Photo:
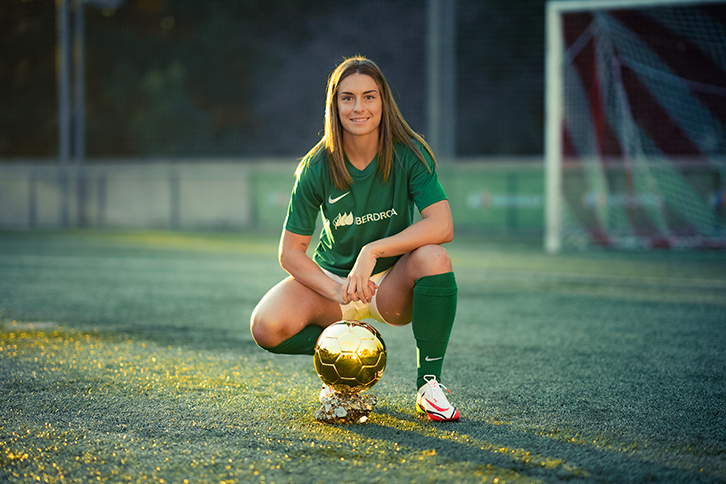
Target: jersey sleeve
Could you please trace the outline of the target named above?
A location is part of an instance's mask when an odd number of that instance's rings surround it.
[[[295,182],[288,207],[284,228],[290,232],[300,235],[308,236],[313,234],[316,228],[316,219],[323,201],[321,195],[323,188],[320,178],[320,171],[309,165],[306,169],[302,170]]]
[[[438,179],[433,161],[425,150],[421,149],[430,171],[413,152],[410,153],[409,168],[409,192],[411,200],[415,203],[419,211],[437,202],[448,199]]]

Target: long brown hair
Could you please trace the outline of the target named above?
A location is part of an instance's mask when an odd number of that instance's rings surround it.
[[[362,56],[356,56],[344,60],[332,73],[328,80],[326,102],[324,134],[320,141],[304,156],[295,173],[298,177],[306,167],[312,156],[322,149],[326,149],[332,181],[339,189],[344,189],[351,183],[352,179],[345,165],[345,158],[343,146],[343,130],[339,117],[337,98],[339,86],[342,80],[355,73],[367,75],[375,81],[380,91],[382,102],[382,114],[379,129],[378,152],[378,169],[385,184],[389,176],[393,162],[394,143],[402,143],[408,146],[427,167],[431,170],[419,148],[413,140],[420,142],[435,164],[433,152],[422,136],[413,131],[403,117],[392,95],[391,90],[380,68],[372,61]]]

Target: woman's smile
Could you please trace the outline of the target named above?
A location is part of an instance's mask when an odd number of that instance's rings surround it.
[[[367,75],[356,73],[345,78],[340,84],[337,101],[340,120],[343,128],[348,135],[361,136],[373,135],[377,138],[383,108],[379,89],[374,79]]]

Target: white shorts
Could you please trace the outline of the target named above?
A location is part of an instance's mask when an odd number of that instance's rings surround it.
[[[388,324],[378,311],[376,300],[376,295],[374,295],[370,303],[365,303],[361,301],[353,301],[345,305],[341,304],[340,306],[342,313],[342,319],[352,319],[356,320],[373,319],[382,323]],[[371,279],[379,288],[381,283],[391,269],[372,275]],[[341,277],[325,269],[321,268],[325,274],[334,280],[342,284],[345,282],[346,278]]]

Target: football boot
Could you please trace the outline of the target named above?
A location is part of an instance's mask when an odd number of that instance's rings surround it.
[[[460,416],[458,410],[450,404],[443,390],[451,393],[446,387],[439,383],[434,375],[423,376],[427,383],[418,390],[416,406],[419,413],[426,414],[429,419],[435,421],[454,421],[459,420]]]

